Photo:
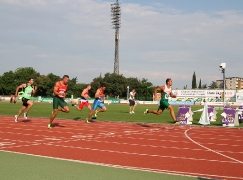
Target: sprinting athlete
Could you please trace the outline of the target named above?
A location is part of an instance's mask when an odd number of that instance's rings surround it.
[[[98,88],[95,94],[95,98],[92,109],[89,114],[87,118],[86,119],[86,123],[90,123],[89,120],[94,113],[95,115],[93,116],[97,117],[97,114],[100,112],[105,112],[107,110],[105,105],[104,104],[104,100],[105,94],[104,96],[104,91],[106,88],[107,87],[103,84],[99,87],[101,88]],[[97,110],[98,106],[101,109]]]
[[[89,93],[90,88],[91,90],[91,86],[89,83],[83,91],[82,91],[81,95],[81,99],[79,105],[80,106],[76,106],[77,110],[80,111],[84,108],[82,107],[85,106],[91,111],[91,106],[88,101],[88,98],[90,98]]]
[[[58,111],[61,111],[67,113],[70,111],[68,106],[66,102],[64,100],[67,94],[66,93],[68,86],[69,77],[68,75],[64,75],[62,79],[62,80],[56,82],[54,86],[53,93],[54,94],[53,101],[53,110],[52,114],[50,118],[50,122],[49,122],[48,127],[50,130],[53,126],[52,125],[52,123],[58,113]]]
[[[16,88],[15,97],[19,96],[18,95],[18,92],[20,88],[24,88],[24,92],[22,96],[22,99],[23,105],[19,111],[17,115],[15,115],[15,122],[18,122],[18,119],[21,114],[25,111],[24,116],[25,119],[27,119],[27,115],[29,111],[33,105],[33,103],[30,99],[32,95],[33,96],[36,92],[37,90],[37,86],[33,86],[34,80],[33,78],[29,78],[28,83],[27,83],[21,85]]]
[[[160,104],[158,108],[158,110],[150,110],[146,109],[144,113],[144,114],[151,113],[158,115],[159,115],[166,109],[168,109],[170,112],[170,114],[174,122],[174,123],[178,124],[180,123],[176,121],[176,119],[173,107],[168,103],[168,99],[169,97],[176,98],[176,95],[172,94],[172,79],[168,78],[167,80],[166,78],[166,85],[155,88],[154,93],[154,100],[156,100],[157,92],[160,91],[161,91],[161,97]]]

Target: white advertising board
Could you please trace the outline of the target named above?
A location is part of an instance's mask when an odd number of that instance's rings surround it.
[[[177,97],[218,97],[222,96],[223,90],[174,90],[172,91],[177,92]],[[234,97],[236,94],[236,90],[225,90],[225,97]]]
[[[236,102],[242,102],[243,104],[243,93],[236,93]]]

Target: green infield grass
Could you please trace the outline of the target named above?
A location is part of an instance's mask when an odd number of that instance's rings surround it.
[[[0,151],[0,179],[3,180],[159,180],[163,179],[170,180],[195,180],[199,178],[194,177],[183,176],[152,172],[120,168],[110,167],[98,165],[65,160],[41,157]],[[205,178],[200,178],[205,180]]]
[[[159,105],[148,105],[138,104],[135,109],[135,114],[129,114],[129,105],[125,104],[113,104],[107,105],[106,103],[107,112],[102,113],[98,113],[98,117],[97,120],[104,121],[113,121],[130,122],[153,123],[157,123],[172,124],[173,121],[168,110],[165,110],[161,115],[149,114],[144,115],[145,109],[157,109]],[[29,117],[33,117],[50,118],[52,111],[52,103],[47,103],[35,102],[34,105],[28,114]],[[76,108],[69,103],[70,111],[71,112],[67,113],[59,112],[56,118],[60,119],[79,120],[84,120],[87,116],[89,112],[85,106],[81,112],[76,110]],[[20,101],[15,104],[7,102],[0,102],[0,115],[13,116],[17,114],[22,105]],[[217,122],[211,122],[211,126],[222,126],[221,120],[222,118],[221,116],[222,110],[218,110],[217,117]],[[193,115],[193,125],[201,125],[198,123],[202,112],[195,112]],[[194,111],[203,108],[203,106],[191,106],[192,111]],[[177,115],[178,110],[178,106],[173,106],[175,110],[175,115]],[[240,127],[243,127],[243,124],[240,124]]]

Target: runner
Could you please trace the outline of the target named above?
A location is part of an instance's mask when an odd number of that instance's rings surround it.
[[[48,127],[50,130],[53,126],[52,123],[58,113],[58,111],[61,111],[67,113],[70,111],[68,106],[66,102],[64,100],[67,94],[66,93],[68,86],[69,77],[68,75],[64,75],[62,79],[62,80],[56,82],[54,86],[53,93],[54,94],[53,101],[53,110],[52,114],[50,118],[50,122],[49,122]]]
[[[168,78],[166,81],[166,85],[155,88],[154,93],[154,100],[156,100],[157,92],[160,91],[161,91],[161,97],[160,104],[158,108],[158,110],[150,110],[146,109],[144,113],[144,114],[151,113],[158,115],[159,115],[166,109],[168,109],[170,112],[172,118],[175,124],[179,124],[180,123],[176,121],[176,119],[173,107],[168,103],[168,99],[169,97],[176,98],[176,95],[172,94],[172,79]]]
[[[19,111],[17,115],[15,115],[15,122],[18,122],[18,119],[21,114],[25,111],[24,116],[25,119],[27,119],[27,115],[29,111],[33,105],[33,103],[34,102],[30,101],[31,96],[32,96],[36,93],[37,89],[37,86],[33,86],[34,80],[33,78],[29,78],[28,83],[27,83],[20,85],[16,88],[15,97],[19,96],[18,95],[18,92],[20,88],[24,88],[24,92],[22,96],[22,99],[23,105]]]
[[[99,87],[101,88],[98,88],[95,94],[95,98],[92,109],[89,114],[87,118],[86,119],[86,123],[90,123],[89,120],[94,113],[94,115],[95,119],[96,118],[98,113],[101,112],[105,112],[107,110],[105,105],[104,104],[104,91],[106,88],[107,87],[103,84]],[[101,108],[99,109],[101,110],[97,110],[97,107]]]
[[[90,88],[91,90],[91,86],[89,83],[83,91],[82,91],[81,95],[81,99],[78,107],[77,105],[76,108],[78,111],[82,111],[84,104],[89,110],[90,112],[91,110],[91,106],[88,101],[88,98],[90,98],[89,93]]]

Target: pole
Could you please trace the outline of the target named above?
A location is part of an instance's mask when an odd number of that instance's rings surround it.
[[[225,107],[225,90],[226,86],[225,73],[225,69],[222,69],[223,77],[224,86],[223,89],[223,96],[224,94],[223,99],[223,107]]]
[[[127,101],[129,97],[129,86],[127,86]]]

